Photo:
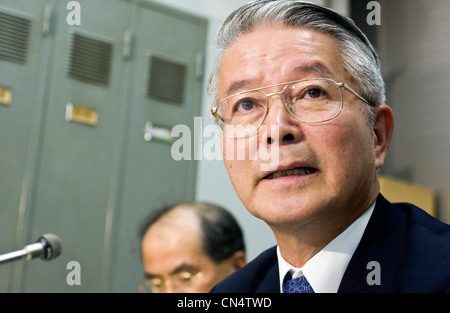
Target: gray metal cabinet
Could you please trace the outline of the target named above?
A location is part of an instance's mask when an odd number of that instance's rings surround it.
[[[81,25],[67,25],[67,1],[1,1],[0,15],[22,16],[30,22],[25,62],[19,63],[1,56],[1,47],[13,45],[0,42],[0,87],[14,94],[9,104],[0,104],[0,204],[2,236],[0,240],[0,253],[11,251],[35,240],[44,233],[56,233],[63,241],[63,254],[50,263],[40,261],[20,262],[0,268],[0,291],[57,292],[137,291],[137,285],[143,279],[137,232],[142,220],[152,209],[173,202],[194,199],[195,161],[174,161],[171,155],[171,141],[155,136],[155,131],[169,131],[174,125],[183,124],[193,129],[194,116],[200,116],[202,88],[202,58],[205,48],[206,20],[145,1],[78,0],[81,10]],[[73,260],[80,265],[81,285],[69,285],[66,279],[71,270],[67,266]],[[7,27],[0,22],[0,36]]]

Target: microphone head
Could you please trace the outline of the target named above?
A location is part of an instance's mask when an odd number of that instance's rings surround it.
[[[41,259],[48,261],[52,260],[59,256],[61,254],[62,250],[62,244],[60,239],[56,235],[52,234],[46,234],[42,236],[37,240],[43,245],[43,253],[41,257]]]

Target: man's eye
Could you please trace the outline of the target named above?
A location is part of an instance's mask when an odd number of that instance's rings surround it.
[[[254,109],[257,105],[256,101],[255,101],[251,99],[245,99],[241,100],[234,105],[234,112],[246,113]]]
[[[153,287],[161,287],[163,285],[163,281],[162,280],[157,278],[152,278],[154,279],[149,279],[150,283]]]
[[[191,273],[185,272],[187,273],[182,273],[182,274],[178,276],[178,280],[185,282],[188,282],[192,280],[192,277],[195,276]]]
[[[307,90],[306,94],[309,98],[316,99],[326,95],[326,93],[323,89],[316,87]]]

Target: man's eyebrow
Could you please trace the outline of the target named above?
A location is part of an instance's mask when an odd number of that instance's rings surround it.
[[[171,274],[176,274],[182,272],[192,272],[199,271],[199,268],[196,266],[191,264],[183,263],[182,264],[178,266],[173,270],[172,269]]]
[[[239,90],[241,90],[245,88],[245,86],[250,85],[252,82],[252,80],[241,80],[233,82],[227,90],[225,94],[225,96],[228,96],[235,93]]]
[[[186,263],[182,263],[170,272],[170,275],[176,274],[182,272],[198,272],[199,270],[199,268],[197,266]],[[155,274],[146,272],[144,276],[148,279],[159,278],[162,276]]]
[[[294,68],[293,72],[299,73],[300,75],[305,76],[312,75],[316,78],[331,78],[332,76],[332,72],[326,66],[319,62],[315,62],[313,63],[307,64],[303,64]],[[303,78],[298,78],[301,79]]]
[[[147,280],[148,279],[160,278],[160,276],[155,274],[145,272],[145,276]]]
[[[319,62],[315,62],[313,63],[303,64],[296,67],[291,71],[299,75],[298,80],[305,78],[312,75],[316,78],[332,78],[332,73],[326,66]],[[251,86],[254,80],[244,79],[243,80],[239,80],[232,83],[225,93],[225,97],[236,93],[240,90],[247,89],[246,86]]]

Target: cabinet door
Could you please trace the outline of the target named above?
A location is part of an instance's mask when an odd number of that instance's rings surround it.
[[[189,128],[192,141],[194,136],[194,117],[200,115],[202,96],[202,55],[205,50],[207,25],[205,20],[186,15],[149,4],[141,7],[137,11],[134,67],[130,97],[130,121],[129,132],[126,138],[127,145],[121,201],[115,225],[116,233],[112,254],[111,281],[109,285],[113,292],[136,292],[144,277],[140,255],[140,241],[138,230],[144,218],[153,210],[159,207],[181,201],[194,200],[196,163],[193,159],[194,148],[191,144],[191,160],[175,161],[171,154],[172,143],[175,138],[168,142],[163,137],[177,125],[185,125]]]
[[[43,102],[43,93],[47,71],[49,47],[49,40],[42,31],[44,20],[44,8],[48,1],[40,0],[32,1],[2,0],[0,4],[0,227],[1,231],[0,248],[0,254],[6,253],[22,248],[24,243],[22,236],[30,191],[30,183],[35,155],[36,144]],[[11,263],[0,266],[0,292],[5,292],[14,284],[18,263]]]
[[[92,292],[101,291],[104,272],[105,226],[109,212],[114,209],[111,200],[116,169],[120,161],[120,136],[124,124],[122,95],[127,93],[128,83],[127,70],[128,66],[122,55],[124,34],[131,20],[132,5],[122,1],[98,0],[78,0],[81,14],[80,25],[68,25],[66,17],[71,11],[66,8],[66,1],[61,1],[55,15],[55,35],[52,49],[53,53],[50,78],[48,82],[47,105],[38,156],[35,193],[31,206],[32,216],[29,225],[30,240],[44,233],[56,233],[63,241],[63,254],[50,264],[42,261],[28,262],[24,274],[23,290],[27,292]],[[81,285],[71,285],[77,280],[69,275],[71,268],[66,268],[70,261],[78,262],[80,266]]]

